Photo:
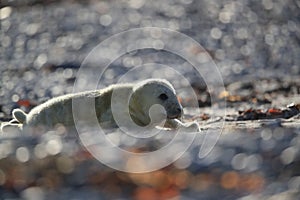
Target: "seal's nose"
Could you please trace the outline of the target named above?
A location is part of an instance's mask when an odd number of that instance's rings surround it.
[[[180,108],[179,106],[176,110],[176,118],[181,117],[183,113],[183,109],[181,105]]]
[[[178,114],[182,115],[183,111],[182,107],[178,108],[177,109]]]
[[[169,109],[170,111],[168,114],[168,118],[171,119],[179,118],[181,117],[183,113],[183,109],[182,106],[178,107],[176,105],[175,109],[173,106],[173,109]]]

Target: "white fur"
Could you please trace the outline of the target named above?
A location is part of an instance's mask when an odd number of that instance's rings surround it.
[[[148,79],[135,84],[116,84],[100,90],[71,94],[61,96],[53,98],[42,104],[34,108],[27,114],[19,109],[15,109],[13,112],[14,121],[16,121],[20,124],[7,123],[3,128],[10,125],[13,126],[27,128],[38,128],[39,131],[45,131],[53,129],[57,124],[61,124],[67,127],[74,127],[74,122],[72,110],[72,102],[75,101],[82,102],[87,105],[93,100],[95,103],[95,109],[98,121],[102,127],[107,128],[117,127],[117,124],[113,115],[111,106],[112,98],[112,94],[117,95],[114,101],[122,103],[122,99],[129,98],[129,111],[132,121],[137,125],[142,126],[146,126],[155,121],[159,121],[165,117],[167,117],[166,126],[171,128],[188,127],[188,130],[199,131],[199,127],[197,123],[193,123],[188,125],[182,123],[179,119],[182,113],[182,108],[176,97],[175,89],[173,87],[168,81],[161,79]],[[149,113],[150,108],[156,104],[161,105],[166,111],[158,114],[162,115],[154,115],[155,120],[151,119],[151,112]],[[77,108],[85,117],[88,121],[92,111],[91,108],[81,107]],[[168,98],[162,100],[159,96],[164,93]],[[123,112],[120,108],[117,112]]]

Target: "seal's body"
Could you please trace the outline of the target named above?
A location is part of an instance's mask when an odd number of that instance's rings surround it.
[[[154,122],[156,122],[166,118],[165,125],[171,128],[175,128],[185,125],[179,121],[182,114],[182,107],[178,101],[173,87],[168,81],[161,79],[148,79],[135,84],[115,84],[103,89],[72,94],[69,94],[53,98],[34,108],[27,114],[20,109],[15,109],[13,112],[14,121],[18,122],[17,126],[25,128],[27,127],[31,128],[40,127],[43,131],[53,129],[57,124],[61,124],[67,127],[74,127],[74,109],[79,113],[82,118],[83,115],[85,121],[88,121],[96,116],[98,123],[105,128],[113,128],[118,127],[120,121],[126,121],[125,126],[130,126],[131,121],[136,125],[141,126],[146,126]],[[151,116],[151,109],[153,105],[159,105],[163,108],[163,112],[160,110],[156,111],[156,115]],[[195,123],[191,125],[198,130],[200,128]],[[133,120],[128,122],[128,117]],[[117,115],[118,121],[116,119]]]

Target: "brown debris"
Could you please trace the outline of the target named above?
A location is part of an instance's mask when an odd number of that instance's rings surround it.
[[[294,116],[300,113],[300,104],[296,104],[292,103],[287,106],[288,107],[284,109],[274,108],[270,108],[265,110],[259,109],[253,109],[251,108],[244,111],[239,111],[239,115],[237,119],[238,120],[252,120],[265,119],[269,119],[284,118],[286,119]]]
[[[200,119],[201,121],[205,121],[210,119],[212,117],[208,114],[206,113],[202,113],[204,114],[198,115],[193,117],[192,120]]]
[[[224,91],[220,93],[218,97],[220,99],[226,99],[226,101],[232,103],[243,102],[247,102],[249,101],[253,103],[271,103],[271,98],[267,95],[261,95],[255,96],[254,94],[250,96],[248,95],[234,95],[232,94],[228,91]]]
[[[17,102],[18,106],[21,106],[19,107],[23,106],[27,108],[33,106],[34,106],[38,105],[30,100],[26,99],[22,99]]]

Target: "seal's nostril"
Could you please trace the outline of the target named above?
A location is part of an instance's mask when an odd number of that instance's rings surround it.
[[[182,113],[183,112],[182,108],[177,108],[178,113]]]

